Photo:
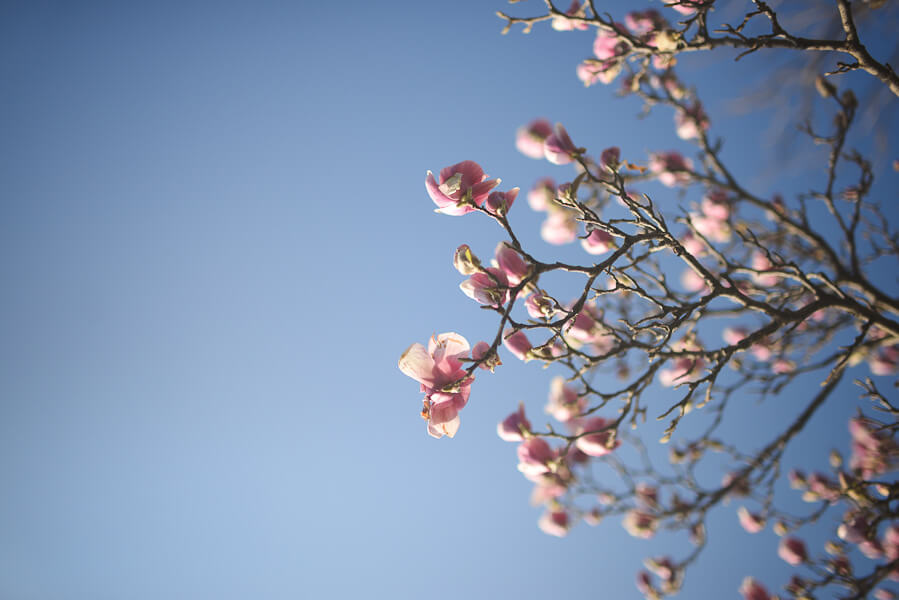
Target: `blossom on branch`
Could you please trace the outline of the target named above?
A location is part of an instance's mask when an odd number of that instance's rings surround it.
[[[430,170],[426,174],[426,189],[430,197],[438,207],[437,211],[452,216],[459,216],[475,210],[474,206],[482,206],[486,200],[491,189],[499,185],[500,180],[494,179],[490,180],[479,165],[472,161],[464,161],[442,169],[439,175],[439,185]]]
[[[428,433],[434,437],[439,438],[445,435],[453,438],[460,424],[458,413],[467,403],[470,393],[470,387],[475,378],[466,372],[461,359],[468,358],[469,344],[465,338],[453,331],[434,336],[429,340],[428,349],[418,343],[412,344],[401,356],[398,363],[399,369],[406,375],[419,382],[425,395],[422,417],[428,421]]]

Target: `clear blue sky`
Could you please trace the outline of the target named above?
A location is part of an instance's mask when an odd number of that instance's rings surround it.
[[[524,399],[535,416],[541,412],[549,377],[538,366],[508,363],[494,377],[479,375],[457,439],[436,441],[425,434],[417,385],[396,370],[396,359],[409,344],[452,329],[475,341],[492,333],[493,320],[460,292],[451,253],[463,241],[487,255],[501,237],[485,219],[436,216],[423,187],[425,171],[472,158],[508,185],[528,188],[539,175],[569,176],[569,171],[525,158],[513,148],[515,128],[538,115],[565,122],[577,143],[598,150],[613,143],[639,158],[649,149],[690,148],[673,136],[670,113],[636,121],[637,105],[602,88],[584,89],[574,74],[575,64],[589,54],[592,34],[500,34],[499,0],[439,2],[50,2],[31,0],[0,5],[0,482],[0,597],[13,599],[290,598],[638,598],[632,576],[644,556],[680,546],[662,537],[650,544],[630,539],[617,522],[577,527],[565,541],[545,536],[535,526],[539,511],[527,505],[531,487],[515,469],[515,447],[496,438],[494,425]],[[745,573],[782,584],[790,569],[775,559],[776,537],[741,533],[731,509],[714,516],[713,548],[687,580],[686,598],[733,598]],[[764,192],[773,191],[758,144],[759,113],[733,118],[721,93],[759,66],[695,58],[691,68],[714,123],[731,119],[722,133],[742,136],[729,155]],[[521,200],[512,215],[525,240],[550,255],[536,232],[540,219]],[[828,421],[832,435],[846,436],[843,406]],[[629,2],[607,3],[619,18]]]

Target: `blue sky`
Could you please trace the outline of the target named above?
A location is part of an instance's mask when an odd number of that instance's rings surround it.
[[[568,176],[569,171],[525,158],[513,150],[515,128],[539,115],[565,123],[577,143],[596,149],[615,144],[628,156],[687,145],[674,137],[669,113],[637,121],[635,102],[615,99],[611,89],[583,89],[573,67],[590,52],[591,34],[499,34],[501,2],[209,2],[6,2],[0,10],[0,253],[0,481],[0,596],[7,598],[407,598],[508,597],[637,598],[632,576],[644,556],[680,546],[663,537],[656,546],[630,539],[616,522],[577,527],[565,541],[544,536],[535,525],[539,510],[527,505],[531,486],[516,472],[514,447],[497,439],[494,425],[523,400],[538,414],[549,378],[538,366],[507,363],[497,375],[478,378],[457,439],[434,441],[425,434],[417,385],[396,370],[396,358],[410,343],[453,329],[474,340],[492,335],[493,319],[460,293],[451,253],[462,242],[487,255],[501,238],[499,230],[483,219],[437,216],[423,186],[425,171],[472,158],[508,185],[526,189],[541,175]],[[777,538],[742,534],[731,511],[713,516],[715,545],[688,579],[684,597],[733,597],[745,573],[782,583],[790,570],[773,557]],[[685,66],[703,93],[714,125],[741,141],[727,151],[764,193],[774,190],[757,132],[765,114],[729,115],[727,95],[758,63],[733,64],[698,56]],[[548,256],[554,250],[538,239],[539,219],[521,201],[512,217],[524,240]],[[825,432],[844,434],[846,406],[822,417]],[[609,10],[623,16],[622,1]]]

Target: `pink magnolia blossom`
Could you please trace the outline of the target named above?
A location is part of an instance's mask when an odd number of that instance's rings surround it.
[[[696,257],[704,256],[707,252],[706,246],[705,242],[691,231],[688,230],[681,236],[680,241],[685,250],[690,254]]]
[[[557,15],[552,18],[551,26],[555,31],[586,30],[589,26],[585,23],[570,19],[565,16]],[[578,0],[573,0],[565,14],[570,17],[579,17],[583,18],[585,16],[584,5]]]
[[[610,453],[620,445],[620,440],[614,439],[614,421],[598,417],[594,417],[579,422],[576,428],[577,434],[581,436],[576,440],[575,444],[578,449],[589,456],[603,456]]]
[[[504,334],[503,342],[507,349],[515,356],[521,360],[525,361],[530,360],[529,352],[533,348],[525,333],[519,330],[517,331],[506,330]]]
[[[636,586],[639,592],[648,597],[653,597],[652,594],[658,595],[653,586],[651,577],[649,573],[645,571],[639,571],[636,577]]]
[[[895,593],[885,588],[880,588],[875,590],[873,596],[877,600],[895,600],[897,597]]]
[[[593,229],[586,238],[581,239],[581,245],[589,254],[596,255],[603,254],[618,247],[612,235],[601,229]]]
[[[878,376],[895,375],[899,370],[899,345],[892,345],[880,349],[869,357],[868,363],[871,373]]]
[[[641,36],[653,31],[667,26],[667,22],[655,9],[648,9],[643,11],[632,11],[625,16],[625,23],[627,27],[634,35]]]
[[[495,257],[498,265],[507,278],[510,285],[515,286],[530,275],[532,267],[513,247],[506,242],[500,242],[495,251]]]
[[[777,275],[763,273],[773,267],[773,265],[764,253],[759,251],[755,251],[752,256],[751,261],[751,268],[761,272],[753,274],[752,278],[759,287],[768,288],[776,285],[779,279]]]
[[[886,557],[892,561],[899,558],[899,525],[894,523],[889,526],[884,533],[882,544]]]
[[[677,356],[672,359],[669,367],[659,371],[659,380],[662,385],[668,387],[675,387],[683,383],[691,382],[701,378],[705,364],[705,360],[699,356]],[[677,351],[698,351],[702,349],[693,342],[683,341],[674,345],[673,349]]]
[[[616,59],[597,60],[591,59],[586,59],[577,65],[576,69],[576,73],[579,79],[584,83],[585,87],[589,87],[597,83],[609,84],[613,81],[621,71],[621,62]]]
[[[850,460],[850,469],[867,479],[886,472],[892,468],[899,453],[899,446],[886,431],[879,430],[875,422],[866,418],[861,417],[850,419],[849,428],[852,439],[852,454]]]
[[[765,526],[765,519],[760,515],[756,513],[752,513],[745,507],[741,506],[737,511],[739,523],[745,531],[752,534],[757,533],[763,530]]]
[[[548,120],[540,118],[533,121],[529,124],[518,129],[516,137],[516,148],[523,154],[528,157],[541,160],[544,156],[543,144],[546,139],[552,132],[552,125]]]
[[[659,508],[658,489],[644,482],[636,484],[635,491],[635,497],[637,501],[642,507],[654,510]]]
[[[779,358],[772,362],[771,367],[773,373],[778,374],[784,374],[793,372],[796,368],[796,364],[792,361],[783,358]]]
[[[531,424],[526,417],[523,403],[520,403],[518,410],[499,423],[497,427],[497,433],[500,438],[505,441],[516,442],[524,441],[523,433],[531,431]]]
[[[884,554],[884,550],[879,541],[875,540],[864,540],[858,544],[858,548],[861,553],[868,558],[874,560],[881,558]]]
[[[481,361],[478,368],[494,372],[495,367],[502,365],[502,363],[497,353],[493,352],[488,355],[490,351],[490,345],[483,341],[476,343],[472,350],[472,360]]]
[[[663,557],[653,558],[644,560],[644,565],[654,574],[661,579],[667,582],[671,582],[676,578],[677,570],[669,557]]]
[[[564,537],[568,532],[570,528],[570,523],[568,514],[563,510],[545,512],[538,521],[539,528],[545,533],[558,537]]]
[[[862,513],[854,513],[850,512],[844,515],[843,521],[839,526],[837,530],[838,537],[848,543],[854,544],[858,544],[867,539],[868,533],[871,525]]]
[[[541,290],[540,292],[529,295],[525,300],[524,304],[527,311],[530,316],[535,319],[550,319],[556,314],[558,306],[557,302],[551,297]]]
[[[506,215],[514,202],[520,189],[517,187],[505,192],[490,192],[485,203],[485,207],[490,213],[501,216]]]
[[[540,212],[549,210],[550,206],[555,202],[556,189],[556,185],[553,179],[549,178],[542,178],[537,181],[527,195],[527,200],[531,208],[536,211]],[[541,145],[541,157],[543,156]]]
[[[550,472],[550,463],[556,458],[556,454],[544,439],[539,437],[533,437],[522,442],[517,449],[517,454],[519,461],[518,470],[523,473],[526,477],[531,478]]]
[[[501,306],[509,300],[508,280],[504,272],[498,268],[490,267],[481,272],[474,273],[467,279],[460,284],[460,289],[468,296],[481,304],[489,306]]]
[[[613,146],[603,150],[600,156],[600,165],[605,168],[611,170],[617,169],[620,163],[620,148]]]
[[[565,128],[559,123],[557,123],[552,134],[548,136],[544,143],[544,154],[546,159],[555,164],[560,165],[570,163],[578,153],[578,148],[575,146]]]
[[[551,415],[560,422],[568,422],[580,416],[587,404],[586,398],[580,397],[575,389],[565,384],[565,379],[560,376],[555,376],[551,382],[550,391],[548,403],[545,409],[547,413]]]
[[[731,240],[732,231],[727,221],[715,219],[695,213],[690,213],[690,221],[698,233],[711,242],[725,243]]]
[[[546,242],[556,245],[560,245],[572,242],[577,238],[577,223],[569,210],[560,210],[551,212],[541,226],[541,236]]]
[[[457,333],[449,332],[440,334],[431,338],[427,349],[419,343],[412,344],[399,359],[398,366],[403,373],[419,382],[425,395],[425,408],[421,415],[428,420],[428,433],[434,437],[454,436],[459,426],[458,412],[467,404],[470,393],[470,387],[474,377],[468,375],[462,365],[461,359],[468,357],[469,345],[466,339]]]
[[[722,332],[722,336],[725,342],[729,345],[735,345],[739,343],[749,335],[749,331],[744,327],[725,327]]]
[[[426,183],[426,189],[429,195],[438,207],[437,211],[448,215],[459,216],[474,211],[473,205],[480,206],[484,204],[490,191],[501,182],[497,179],[489,180],[481,167],[473,161],[464,161],[441,170],[439,176],[439,185],[430,171],[427,172]]]
[[[621,37],[618,32],[599,29],[593,44],[593,52],[597,59],[604,60],[622,56],[627,52],[629,44],[625,38]],[[616,22],[615,27],[620,32],[624,32],[624,26]]]
[[[703,198],[701,205],[701,210],[706,217],[720,221],[725,220],[730,216],[730,200],[726,192],[719,190],[709,191]]]
[[[657,519],[650,513],[635,509],[632,509],[626,513],[622,520],[622,524],[625,529],[631,536],[643,539],[648,539],[654,536],[658,523]]]
[[[667,6],[669,6],[681,14],[690,15],[694,13],[698,9],[707,4],[706,0],[670,0],[673,2]]]
[[[682,156],[681,154],[675,151],[663,153],[655,153],[650,155],[649,166],[650,171],[657,176],[659,182],[668,187],[674,187],[678,185],[685,185],[689,183],[691,179],[691,175],[685,171],[693,170],[693,164],[691,160]]]
[[[567,492],[568,488],[565,481],[555,473],[545,473],[538,476],[528,478],[535,482],[530,501],[533,506],[539,506],[562,496]]]
[[[681,139],[688,140],[695,139],[700,137],[700,132],[708,129],[709,125],[709,120],[701,105],[697,102],[686,110],[678,110],[674,116],[677,134]]]
[[[763,585],[753,578],[747,576],[743,581],[739,590],[744,600],[771,600],[771,597],[767,590]]]
[[[709,293],[711,290],[703,276],[696,272],[693,268],[687,267],[682,273],[680,281],[682,286],[689,292],[693,293],[698,292],[705,294]]]

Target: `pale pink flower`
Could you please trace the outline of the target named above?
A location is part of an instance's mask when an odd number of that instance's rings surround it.
[[[550,463],[555,459],[556,454],[545,440],[539,437],[534,437],[522,442],[517,449],[517,455],[519,460],[518,469],[522,473],[529,478],[535,477],[550,472]]]
[[[546,242],[556,245],[560,245],[572,242],[577,238],[577,223],[570,211],[566,210],[559,210],[551,212],[541,226],[541,236]]]
[[[837,529],[837,534],[840,539],[852,544],[858,544],[867,539],[870,524],[862,513],[857,513],[849,512],[844,515],[844,519]]]
[[[627,52],[629,45],[625,38],[620,37],[619,33],[603,29],[599,29],[593,45],[593,52],[597,59],[604,60],[622,56]],[[625,27],[616,22],[616,29],[623,31]]]
[[[517,411],[511,414],[497,426],[497,433],[500,438],[505,441],[516,442],[524,441],[523,433],[531,431],[531,424],[526,417],[523,403],[520,403]]]
[[[722,332],[722,336],[725,342],[729,345],[736,345],[749,335],[748,329],[741,327],[725,327]]]
[[[500,242],[495,251],[495,256],[497,263],[507,278],[510,285],[515,286],[530,275],[532,267],[513,247],[506,242]]]
[[[751,577],[747,576],[743,581],[739,590],[744,600],[771,600],[771,597],[765,587],[760,583]]]
[[[868,558],[874,560],[881,558],[884,554],[883,546],[876,540],[864,540],[858,544],[858,548],[861,553]]]
[[[659,380],[661,384],[667,387],[677,386],[683,383],[691,382],[701,378],[703,369],[706,361],[700,356],[677,356],[671,359],[670,366],[659,371]],[[672,345],[672,351],[687,351],[696,352],[702,349],[695,341],[684,339]]]
[[[600,165],[605,168],[611,170],[616,169],[620,163],[620,148],[613,146],[603,150],[600,156]]]
[[[559,123],[557,123],[551,135],[547,137],[544,143],[544,154],[547,160],[555,164],[562,165],[572,162],[578,151],[564,127]]]
[[[598,60],[590,59],[586,59],[576,66],[576,73],[579,79],[584,83],[585,87],[591,86],[597,83],[610,84],[617,76],[621,70],[621,62],[617,59]]]
[[[525,300],[524,304],[527,311],[530,316],[535,319],[541,319],[543,318],[550,319],[556,314],[558,305],[556,301],[551,297],[541,291],[530,295]]]
[[[483,271],[475,273],[460,284],[460,289],[468,296],[481,304],[489,306],[500,306],[509,300],[508,280],[505,274],[501,269],[490,267]]]
[[[899,372],[899,345],[894,345],[882,348],[868,358],[868,363],[871,373],[878,376],[893,375]]]
[[[527,477],[536,483],[531,495],[530,503],[535,506],[542,505],[565,494],[568,488],[563,480],[556,473],[544,473],[538,476]]]
[[[757,285],[763,288],[768,288],[776,285],[779,279],[777,275],[764,273],[774,266],[767,257],[765,253],[759,251],[755,251],[752,256],[751,263],[751,268],[759,272],[752,275],[753,279]]]
[[[516,148],[523,154],[528,157],[541,160],[544,156],[543,144],[546,139],[552,132],[552,125],[548,120],[540,118],[533,121],[529,124],[518,129],[516,137]]]
[[[472,349],[472,359],[478,361],[482,361],[478,366],[478,368],[494,372],[495,367],[502,365],[502,363],[497,353],[493,352],[488,355],[490,349],[490,345],[483,341],[476,344]]]
[[[468,357],[469,345],[465,338],[456,333],[448,332],[432,337],[427,348],[418,343],[412,344],[399,359],[398,366],[403,373],[419,382],[425,395],[425,408],[421,415],[428,419],[428,433],[437,438],[447,435],[453,438],[459,426],[458,412],[467,404],[470,393],[470,387],[474,377],[468,375],[463,366],[461,359]]]
[[[885,588],[880,588],[874,591],[874,596],[875,600],[895,600],[897,597],[895,593]]]
[[[635,491],[635,497],[638,503],[645,508],[651,509],[655,509],[659,508],[658,489],[644,482],[636,484]]]
[[[525,333],[519,330],[517,331],[505,330],[503,342],[507,349],[515,356],[521,360],[525,361],[530,360],[529,352],[532,346]]]
[[[724,243],[730,241],[732,232],[728,222],[710,218],[694,213],[690,213],[691,222],[698,233],[702,235],[705,239],[713,242]]]
[[[647,596],[657,593],[652,584],[652,580],[650,574],[645,571],[639,571],[636,577],[636,586],[639,592]]]
[[[849,429],[852,439],[852,454],[850,460],[850,468],[866,479],[884,473],[893,468],[896,458],[899,454],[899,446],[887,432],[878,429],[878,425],[873,421],[863,417],[849,419]]]
[[[674,580],[677,574],[677,570],[669,557],[663,557],[653,558],[644,560],[644,565],[654,574],[661,579],[667,582],[670,582]]]
[[[622,521],[622,525],[631,536],[644,539],[652,538],[658,525],[657,519],[652,514],[636,509],[632,509],[626,513]]]
[[[497,215],[506,215],[514,202],[520,189],[517,187],[505,192],[490,192],[484,206],[491,213]]]
[[[553,17],[551,24],[552,28],[557,31],[586,30],[589,26],[585,23],[570,19],[565,16],[558,15]],[[565,14],[570,17],[579,17],[583,18],[585,15],[584,6],[577,0],[573,0]]]
[[[570,528],[569,518],[567,512],[561,511],[553,511],[545,512],[538,521],[539,528],[545,533],[558,537],[564,537],[568,532]]]
[[[549,210],[550,206],[555,203],[556,185],[553,179],[549,178],[542,178],[535,183],[533,188],[528,193],[527,200],[531,208],[536,211],[545,211]],[[541,157],[543,156],[542,151],[542,144],[541,147]]]
[[[614,421],[598,417],[594,417],[578,422],[575,433],[582,436],[576,440],[575,444],[578,449],[589,456],[603,456],[610,453],[620,445],[620,440],[614,439]]]
[[[650,155],[649,166],[650,171],[657,176],[659,182],[668,187],[674,187],[678,185],[685,185],[689,183],[691,179],[691,175],[686,171],[693,170],[693,164],[691,160],[682,156],[681,154],[675,151],[661,153],[654,153]]]
[[[730,200],[726,192],[719,190],[714,190],[706,194],[702,199],[701,208],[704,215],[712,219],[720,220],[726,220],[730,215]]]
[[[654,30],[667,26],[667,22],[655,9],[649,9],[642,11],[632,11],[625,16],[625,23],[627,27],[634,35],[641,36],[646,34]]]
[[[899,558],[899,525],[894,523],[889,526],[884,533],[882,545],[883,545],[885,555],[892,561]]]
[[[593,229],[586,238],[581,239],[581,245],[589,254],[596,255],[603,254],[618,247],[612,235],[601,229]]]
[[[501,182],[497,179],[489,180],[481,167],[473,161],[464,161],[441,170],[438,183],[431,172],[427,171],[426,184],[426,189],[429,195],[438,207],[437,211],[448,215],[457,216],[465,214],[474,210],[473,205],[481,206],[485,202],[490,191]]]
[[[745,507],[741,506],[737,511],[739,523],[745,531],[752,534],[757,533],[764,529],[765,525],[765,519],[760,515],[756,513],[752,513]]]
[[[796,368],[796,364],[792,361],[783,358],[779,358],[772,362],[771,368],[773,373],[778,374],[784,374],[793,372]]]
[[[693,106],[689,107],[686,111],[682,110],[678,110],[675,114],[676,133],[682,139],[686,140],[695,139],[700,137],[700,132],[708,129],[709,125],[709,120],[702,107],[697,101]]]
[[[705,294],[709,293],[711,290],[703,276],[698,273],[690,267],[687,267],[682,273],[680,282],[685,289],[691,293],[698,292]]]
[[[669,6],[681,14],[690,15],[707,3],[706,0],[670,0],[673,2],[667,6]],[[672,3],[677,1],[677,4]]]
[[[587,399],[579,396],[576,390],[565,384],[565,379],[561,376],[555,376],[551,382],[550,391],[548,403],[545,409],[547,413],[551,415],[560,422],[567,422],[580,416],[587,404]]]
[[[690,254],[696,257],[704,256],[707,252],[706,245],[698,236],[694,235],[692,231],[688,230],[681,236],[680,241],[685,250]]]

